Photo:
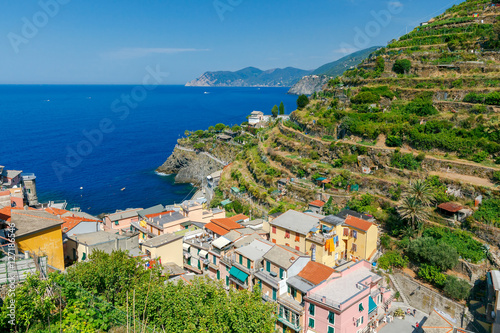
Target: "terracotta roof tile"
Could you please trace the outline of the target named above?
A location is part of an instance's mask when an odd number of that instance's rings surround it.
[[[345,224],[364,231],[368,231],[368,229],[374,224],[372,223],[359,218],[350,215],[349,214],[345,220]]]
[[[0,219],[5,221],[10,222],[11,218],[11,207],[8,206],[1,209],[0,210]]]
[[[320,200],[315,200],[309,203],[309,205],[311,205],[319,207],[323,207],[325,204],[326,203]]]
[[[168,211],[157,213],[145,215],[145,217],[150,218],[156,217],[159,216],[166,214],[173,213],[174,211],[175,210],[170,210]]]
[[[250,217],[248,217],[243,214],[238,214],[236,215],[229,218],[227,218],[234,222],[238,222],[239,221],[248,219]]]
[[[221,227],[228,230],[243,228],[242,226],[234,221],[230,218],[220,218],[216,219],[213,219],[210,221]]]
[[[53,215],[62,215],[69,212],[68,210],[60,209],[52,207],[47,207],[46,209],[45,207],[45,211]]]
[[[452,213],[455,213],[459,211],[464,208],[463,206],[457,203],[451,202],[446,202],[448,203],[443,203],[437,206],[439,208]]]
[[[316,285],[327,279],[332,274],[335,272],[334,269],[320,263],[309,261],[307,264],[298,275],[300,277]]]
[[[205,224],[205,228],[210,230],[219,235],[222,236],[228,233],[230,231],[223,228],[212,222]]]

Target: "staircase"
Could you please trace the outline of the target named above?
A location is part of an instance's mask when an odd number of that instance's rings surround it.
[[[396,289],[396,290],[400,292],[400,295],[403,300],[404,303],[408,305],[410,305],[409,301],[408,300],[402,291],[402,288],[400,288],[399,284],[398,284],[396,279],[390,274],[389,273],[389,277],[391,281]]]

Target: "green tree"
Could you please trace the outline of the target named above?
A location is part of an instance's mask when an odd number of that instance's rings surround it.
[[[219,123],[215,125],[215,129],[218,133],[219,132],[223,131],[226,127],[226,125],[221,123]]]
[[[420,267],[417,275],[421,278],[429,282],[434,284],[439,287],[443,286],[446,280],[446,275],[441,272],[436,266],[428,265],[429,264],[424,264],[420,266]]]
[[[279,113],[280,115],[284,115],[285,113],[285,109],[284,104],[281,100],[279,107]]]
[[[380,73],[384,72],[385,66],[385,61],[383,57],[382,56],[378,56],[376,59],[375,66],[375,72]]]
[[[467,281],[458,278],[454,276],[448,275],[444,284],[444,288],[443,290],[446,295],[454,299],[458,300],[462,300],[468,297],[470,293],[471,287]]]
[[[394,250],[395,251],[389,251],[385,253],[379,258],[378,263],[379,267],[383,269],[388,269],[392,267],[402,268],[407,266],[407,265],[409,261],[407,257],[402,255],[402,253]]]
[[[422,179],[418,179],[412,182],[411,181],[408,191],[408,195],[413,197],[417,199],[423,206],[429,206],[433,200],[433,190],[429,184],[429,183]]]
[[[395,61],[395,62],[392,69],[395,73],[400,74],[408,74],[411,68],[411,61],[407,59],[399,59]]]
[[[271,111],[271,112],[273,116],[273,117],[277,117],[279,112],[279,109],[277,105],[274,105]]]
[[[426,263],[436,267],[441,271],[445,271],[454,267],[457,265],[459,256],[457,251],[454,247],[443,242],[439,242],[433,238],[429,237],[421,237],[410,241],[408,251],[409,256],[414,260],[422,264]]]
[[[235,125],[232,127],[232,131],[234,132],[238,132],[241,131],[241,127],[239,125]]]
[[[309,102],[309,100],[307,96],[303,94],[299,96],[297,100],[297,105],[298,109],[301,109],[305,107]]]
[[[420,230],[420,225],[423,220],[427,219],[428,214],[423,208],[423,204],[416,198],[412,196],[407,196],[403,198],[403,199],[397,210],[401,218],[409,223],[410,227],[414,230]]]

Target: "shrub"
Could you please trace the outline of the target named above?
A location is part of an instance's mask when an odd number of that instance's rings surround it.
[[[407,266],[407,265],[409,261],[407,257],[402,255],[401,252],[395,251],[389,251],[384,254],[378,259],[378,264],[380,268],[384,269],[388,269],[392,267],[402,268]]]
[[[386,139],[386,145],[390,147],[401,147],[402,145],[402,141],[401,137],[392,135],[388,135]]]
[[[456,300],[461,300],[466,299],[469,295],[471,287],[467,281],[458,278],[454,276],[448,276],[444,284],[444,292],[447,296],[452,298]]]
[[[410,71],[411,67],[411,61],[407,59],[398,59],[400,60],[396,60],[394,64],[392,69],[395,73],[400,74],[406,74]]]
[[[484,151],[480,151],[472,156],[472,161],[479,163],[484,161],[488,156],[488,153]]]
[[[320,156],[319,155],[316,151],[311,151],[310,154],[310,158],[314,160],[320,159],[319,158]]]
[[[355,104],[369,104],[376,103],[380,101],[380,96],[372,92],[366,91],[362,91],[352,98],[351,97],[351,102]]]
[[[385,249],[390,249],[391,247],[391,238],[387,234],[383,234],[380,238],[380,242],[381,246]]]
[[[493,92],[488,94],[487,94],[485,98],[485,103],[489,105],[500,105],[500,92]]]
[[[408,252],[411,258],[418,262],[423,264],[426,263],[436,267],[443,271],[453,268],[457,265],[459,256],[455,248],[443,242],[439,242],[433,238],[427,237],[422,237],[410,241]]]
[[[495,225],[500,225],[500,199],[496,198],[489,198],[491,199],[484,200],[479,209],[474,213],[473,217],[477,220],[484,223]]]
[[[418,272],[418,276],[423,279],[437,286],[442,287],[444,284],[446,280],[446,275],[444,274],[435,266],[424,264],[419,268]]]
[[[390,165],[393,167],[401,169],[416,170],[420,167],[420,163],[415,157],[412,153],[404,154],[403,154],[398,151],[397,151],[391,156],[391,160]]]
[[[439,113],[432,103],[432,100],[428,99],[420,98],[415,98],[415,99],[406,105],[404,109],[407,113],[410,113],[415,114],[419,116],[423,116],[434,115]]]
[[[297,107],[300,109],[304,108],[309,102],[309,100],[307,96],[303,94],[299,96],[297,100]]]

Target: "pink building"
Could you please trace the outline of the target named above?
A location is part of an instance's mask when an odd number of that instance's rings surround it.
[[[383,278],[372,272],[370,263],[366,261],[360,261],[328,279],[306,293],[305,306],[304,327],[306,332],[327,333],[360,333],[390,306],[393,296],[392,291],[384,286]]]
[[[22,171],[20,170],[5,170],[4,171],[3,166],[0,166],[0,172],[1,170],[0,177],[0,184],[2,184],[5,186],[9,187],[13,187],[21,184],[21,177]]]
[[[131,223],[139,221],[139,217],[138,212],[142,210],[142,208],[137,208],[135,209],[128,209],[124,211],[118,211],[112,214],[106,215],[103,220],[104,224],[104,230],[110,232],[120,232],[120,230],[130,228]]]

